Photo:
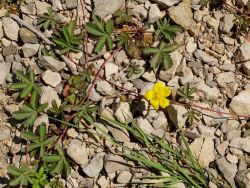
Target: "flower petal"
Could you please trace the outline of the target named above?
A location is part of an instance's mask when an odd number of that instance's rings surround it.
[[[155,93],[153,90],[148,90],[144,96],[147,100],[151,100],[153,97]]]
[[[156,82],[153,88],[154,91],[158,93],[161,92],[162,88],[166,87],[165,86],[163,82]]]
[[[168,97],[171,93],[171,91],[169,87],[165,86],[161,89],[160,95],[164,97]]]
[[[163,109],[166,108],[168,105],[169,107],[169,100],[165,98],[161,98],[159,102],[159,103],[162,109],[163,107]]]
[[[159,106],[159,101],[154,99],[151,99],[150,102],[152,106],[153,106],[155,110],[158,110]]]

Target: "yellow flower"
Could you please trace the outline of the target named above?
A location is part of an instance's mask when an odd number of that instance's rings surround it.
[[[162,108],[166,108],[169,104],[169,100],[165,98],[168,97],[171,93],[171,92],[170,88],[166,86],[161,82],[157,82],[153,87],[153,90],[148,90],[145,95],[145,97],[149,102],[150,100],[150,104],[157,110],[159,109],[159,105]]]

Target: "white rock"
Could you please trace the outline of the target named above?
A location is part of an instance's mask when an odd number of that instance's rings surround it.
[[[237,114],[243,114],[250,115],[250,89],[246,89],[248,90],[241,91],[237,96],[233,97],[232,101],[231,101],[230,105],[229,105],[233,112],[235,112]]]
[[[170,7],[178,3],[179,2],[181,1],[179,0],[152,0],[152,1],[157,3],[161,6],[168,7]]]
[[[244,151],[248,153],[250,153],[250,137],[242,138],[238,137],[240,138],[233,138],[230,142],[229,146],[232,147],[243,150]]]
[[[115,58],[115,62],[117,65],[121,65],[122,62],[126,59],[127,59],[127,56],[125,51],[123,50],[122,50],[118,52]]]
[[[139,118],[138,117],[137,122],[138,126],[144,131],[149,134],[153,132],[154,130],[154,129],[150,123],[147,119]]]
[[[234,26],[236,17],[232,14],[226,14],[223,19],[223,20],[220,24],[220,29],[225,32],[227,33],[231,33],[230,32],[233,27]]]
[[[4,17],[2,20],[3,25],[3,29],[6,37],[11,40],[17,41],[18,39],[19,26],[16,21],[15,21],[12,19],[8,17]]]
[[[238,162],[238,157],[229,153],[226,155],[226,159],[231,163],[237,164]]]
[[[182,128],[186,125],[185,124],[187,117],[182,116],[188,112],[186,108],[182,106],[178,105],[172,105],[167,107],[167,111],[171,120],[174,124],[176,127],[177,128]]]
[[[223,72],[216,75],[216,80],[219,85],[219,86],[223,87],[226,87],[228,83],[236,82],[235,81],[235,76],[233,72]]]
[[[63,8],[61,3],[60,0],[50,0],[52,4],[53,9],[56,10],[62,10]]]
[[[148,19],[149,22],[152,23],[156,22],[157,20],[162,18],[163,14],[162,13],[156,4],[152,4],[149,10]]]
[[[94,7],[93,13],[94,15],[98,15],[102,18],[104,18],[109,15],[111,15],[117,10],[122,7],[125,3],[125,0],[94,0],[94,4],[95,8]]]
[[[106,79],[109,79],[110,77],[111,76],[118,73],[119,67],[116,65],[112,63],[107,63],[105,67],[105,75]]]
[[[119,171],[129,170],[129,168],[126,161],[120,156],[112,154],[106,154],[105,157],[104,167],[107,173],[108,174]]]
[[[147,71],[141,76],[146,80],[152,82],[156,82],[156,73],[155,75],[154,71]]]
[[[119,121],[124,123],[128,123],[132,121],[133,120],[133,116],[131,112],[129,103],[125,102],[120,102],[118,106],[115,111],[114,115],[118,120]]]
[[[200,82],[194,85],[194,86],[197,90],[198,91],[202,92],[203,94],[204,92],[204,96],[209,99],[212,100],[217,99],[219,97],[220,93],[221,92],[217,89],[219,88],[214,87],[212,88],[207,85],[203,82]]]
[[[66,67],[66,63],[62,61],[57,60],[50,56],[43,56],[38,59],[41,61],[42,65],[52,70],[53,71],[60,71]]]
[[[99,174],[103,167],[103,162],[105,153],[100,153],[98,154],[91,160],[89,164],[83,167],[82,168],[83,172],[89,177],[98,177]]]
[[[134,6],[132,10],[136,17],[140,19],[144,19],[143,20],[147,18],[147,13],[148,13],[146,9],[145,9],[143,5],[137,5],[135,6]]]
[[[212,138],[210,137],[205,137],[204,140],[201,151],[200,152],[199,158],[199,162],[202,167],[204,167],[204,168],[209,166],[210,162],[214,161],[215,157],[214,152],[214,142]]]
[[[126,184],[129,183],[132,176],[132,174],[128,171],[122,171],[118,174],[117,178],[117,182],[122,184]]]
[[[196,50],[194,54],[196,58],[197,58],[202,61],[209,64],[210,65],[217,65],[218,63],[218,59],[214,58],[216,57],[211,56],[205,52],[201,50]]]
[[[102,81],[98,81],[96,86],[96,90],[100,93],[104,95],[113,95],[115,93],[115,89],[106,81],[104,80]]]
[[[222,173],[227,181],[229,182],[232,187],[232,188],[236,188],[235,181],[234,183],[234,178],[238,170],[237,169],[237,165],[235,164],[230,163],[224,158],[226,157],[222,157],[218,159],[217,158],[216,163],[219,169]]]
[[[186,49],[188,53],[192,54],[196,51],[197,47],[197,43],[194,42],[194,38],[190,38],[190,39],[186,45]]]
[[[87,147],[86,149],[86,144],[83,142],[77,139],[72,139],[67,149],[67,153],[71,159],[72,159],[78,164],[82,165],[86,165],[88,162],[89,149]]]
[[[11,63],[4,62],[0,62],[0,85],[2,85],[6,84],[6,80],[10,72],[11,67]]]
[[[27,43],[22,46],[22,50],[24,55],[24,57],[31,57],[38,53],[38,51],[40,46],[39,44],[35,44]]]
[[[48,12],[48,8],[52,6],[51,5],[45,2],[39,1],[35,1],[36,9],[37,9],[37,13],[38,15],[42,15]]]
[[[186,29],[190,29],[193,24],[194,24],[193,15],[191,8],[191,7],[190,3],[184,2],[182,2],[177,5],[178,6],[172,7],[169,11],[169,15],[172,20],[179,25]]]
[[[55,89],[49,86],[42,86],[41,89],[42,90],[40,99],[39,100],[40,104],[48,103],[48,107],[47,109],[53,106],[51,105],[53,104],[51,104],[54,99],[59,107],[61,104],[61,100],[60,100],[58,95],[56,91],[54,90]]]
[[[109,187],[109,180],[107,180],[105,176],[101,176],[98,180],[97,183],[100,187],[107,188]]]
[[[52,72],[51,70],[47,70],[42,74],[42,78],[45,83],[53,87],[55,87],[59,84],[60,84],[62,80],[61,81],[61,77],[60,74],[56,72]]]
[[[65,2],[66,6],[68,9],[72,9],[77,8],[77,1],[79,0],[66,0]]]

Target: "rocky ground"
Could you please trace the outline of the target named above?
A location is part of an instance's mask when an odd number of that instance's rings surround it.
[[[235,32],[238,20],[235,14],[225,8],[209,9],[201,6],[200,0],[127,0],[64,0],[24,0],[17,11],[19,18],[35,28],[39,17],[47,12],[48,6],[57,12],[57,19],[65,23],[76,18],[79,26],[90,19],[91,15],[98,15],[102,18],[111,17],[118,9],[126,7],[131,10],[138,22],[151,24],[164,17],[169,17],[177,24],[183,28],[183,32],[178,32],[174,40],[179,44],[179,48],[170,54],[173,64],[170,69],[156,71],[148,68],[148,59],[131,59],[124,49],[119,49],[106,65],[101,73],[105,80],[98,80],[89,97],[99,106],[102,112],[113,114],[117,120],[124,122],[135,119],[140,127],[146,132],[160,137],[176,144],[176,130],[171,127],[182,127],[187,131],[196,135],[189,140],[191,149],[202,167],[211,171],[217,176],[223,176],[233,188],[241,186],[245,188],[250,188],[250,135],[248,129],[248,119],[250,115],[250,40],[243,34]],[[40,104],[48,102],[50,107],[53,99],[59,104],[63,103],[62,91],[70,76],[81,72],[81,67],[77,66],[85,55],[83,52],[67,54],[68,60],[42,55],[41,50],[44,46],[49,47],[41,37],[31,31],[7,12],[14,11],[2,3],[0,7],[0,152],[0,187],[5,187],[8,183],[7,166],[11,164],[18,166],[26,158],[20,152],[25,143],[20,137],[19,123],[12,119],[12,114],[19,109],[23,102],[18,97],[18,93],[8,88],[10,84],[17,81],[14,73],[18,70],[27,71],[31,66],[35,71],[42,89]],[[152,173],[142,168],[133,168],[133,162],[111,152],[107,148],[112,149],[112,143],[104,140],[100,137],[94,138],[85,132],[81,132],[71,127],[67,132],[66,153],[75,164],[69,177],[62,180],[64,187],[104,187],[125,186],[139,177]],[[200,119],[191,125],[187,125],[187,117],[182,116],[188,112],[188,107],[175,104],[170,105],[166,111],[157,111],[148,106],[148,102],[144,100],[146,105],[142,106],[132,107],[130,101],[136,99],[130,95],[125,101],[120,97],[127,94],[110,83],[120,86],[134,93],[144,94],[159,79],[171,88],[173,101],[177,90],[189,82],[191,87],[196,88],[192,102],[193,107],[201,112]],[[112,127],[97,120],[96,124],[123,144],[130,147],[138,147],[128,133]],[[87,38],[89,61],[97,70],[114,52],[102,50],[101,57],[91,52],[95,44],[93,38]],[[128,79],[125,72],[131,63],[139,65],[142,71]],[[47,113],[38,116],[34,124],[35,128],[42,122],[50,125]],[[41,32],[44,36],[50,39],[54,31],[48,29]],[[98,135],[103,134],[92,127],[93,131]],[[80,33],[83,29],[79,27],[75,32]],[[186,187],[183,183],[174,187]],[[217,186],[211,183],[209,187],[213,188]],[[226,0],[229,5],[233,2]]]

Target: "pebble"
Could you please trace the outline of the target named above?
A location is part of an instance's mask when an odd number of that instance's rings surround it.
[[[102,80],[104,81],[98,81],[96,86],[96,90],[103,95],[113,95],[115,93],[115,89],[106,81]]]
[[[131,112],[129,103],[125,102],[120,102],[115,110],[114,115],[117,119],[119,121],[124,123],[128,123],[132,121],[133,120],[133,116]]]
[[[188,112],[186,108],[182,106],[178,105],[172,105],[167,107],[167,110],[169,117],[176,127],[177,128],[181,128],[185,127],[185,124],[187,117],[184,117],[184,113],[185,114]]]
[[[148,15],[148,19],[149,23],[153,23],[157,21],[157,20],[162,18],[163,14],[162,13],[156,4],[152,4],[150,7]]]
[[[196,50],[194,54],[196,58],[197,58],[202,61],[209,64],[210,65],[216,65],[218,64],[218,60],[214,57],[201,50]]]
[[[226,160],[227,158],[228,162],[236,164],[238,163],[238,159],[237,156],[233,155],[229,153],[226,155]]]
[[[107,188],[108,188],[109,184],[109,181],[107,180],[105,176],[101,176],[97,181],[97,183],[100,187]]]
[[[67,8],[69,9],[73,9],[77,8],[77,1],[79,0],[66,0],[65,3]]]
[[[226,14],[223,19],[221,23],[220,21],[220,30],[226,33],[230,33],[230,32],[233,27],[234,26],[236,17],[232,14]]]
[[[147,14],[148,14],[147,10],[145,9],[143,5],[138,5],[134,6],[132,10],[135,16],[138,18],[143,20],[147,18]]]
[[[28,29],[26,28],[20,28],[19,32],[21,39],[23,43],[31,43],[35,44],[38,43],[38,39],[36,35]]]
[[[46,13],[47,13],[49,7],[51,7],[51,5],[45,2],[39,1],[34,1],[36,6],[37,14],[38,15],[42,15]]]
[[[68,156],[78,164],[82,165],[86,165],[88,163],[88,159],[89,149],[87,148],[85,143],[77,139],[72,139],[67,149],[67,152]]]
[[[60,83],[61,83],[62,80],[60,74],[56,72],[52,72],[51,70],[47,70],[42,74],[42,78],[45,83],[53,87],[55,87]]]
[[[2,55],[6,57],[7,56],[13,55],[17,53],[17,46],[12,44],[8,45],[7,47],[3,48]]]
[[[107,63],[105,67],[105,75],[106,79],[110,79],[111,76],[118,73],[119,67],[115,64],[111,63]]]
[[[202,147],[200,151],[199,158],[199,160],[198,160],[201,166],[204,168],[208,167],[211,162],[214,161],[215,157],[214,152],[214,142],[212,138],[210,137],[205,137],[203,143]]]
[[[24,57],[31,57],[38,53],[38,52],[40,45],[38,44],[25,43],[22,48],[23,53]]]
[[[143,118],[138,118],[137,121],[138,126],[144,131],[148,134],[152,133],[154,130],[154,129],[148,120]]]
[[[2,20],[3,25],[3,29],[6,37],[11,40],[16,41],[18,40],[19,24],[18,26],[17,22],[10,18],[6,17],[5,16]]]
[[[132,174],[128,171],[121,171],[118,175],[116,180],[117,180],[118,183],[125,184],[129,183],[132,177]]]
[[[239,138],[233,138],[230,142],[229,146],[235,148],[240,149],[248,153],[250,153],[250,137],[243,138],[237,137]]]
[[[219,86],[223,87],[227,87],[227,84],[234,82],[235,82],[235,76],[233,72],[223,72],[216,75],[216,80],[219,85]]]
[[[1,40],[4,36],[3,28],[3,24],[1,20],[0,23],[0,38]]]
[[[188,53],[192,54],[196,51],[197,47],[197,43],[194,42],[194,38],[190,38],[187,44],[186,45],[186,49]]]
[[[235,180],[238,184],[239,185],[240,185],[245,188],[249,188],[250,186],[250,168],[243,170],[238,172],[235,178]]]
[[[2,85],[6,84],[6,80],[10,72],[11,67],[11,63],[0,62],[0,85]]]
[[[233,97],[231,103],[229,105],[233,112],[235,112],[237,114],[241,114],[250,115],[250,89],[246,89],[246,90],[240,92],[237,96]]]
[[[129,168],[126,161],[120,156],[112,154],[106,154],[104,160],[105,161],[104,164],[105,172],[106,170],[107,174],[113,173],[119,171],[129,170]]]
[[[105,153],[98,153],[87,165],[82,167],[83,172],[89,177],[98,177],[99,174],[103,167],[104,159],[104,157]]]
[[[48,105],[47,109],[53,106],[51,105],[53,104],[51,104],[54,99],[59,107],[61,104],[61,100],[60,100],[58,95],[56,91],[54,90],[55,89],[49,86],[42,86],[41,89],[42,90],[40,99],[39,100],[40,104],[48,103]]]
[[[223,141],[221,144],[217,145],[216,150],[217,148],[218,153],[222,156],[224,156],[227,148],[228,148],[229,142],[230,141]]]
[[[166,7],[170,7],[178,3],[179,2],[181,1],[179,0],[151,0],[156,3],[157,3],[161,6]]]
[[[60,71],[66,67],[66,66],[65,62],[61,61],[58,60],[50,56],[42,56],[38,59],[41,61],[42,65],[46,67],[47,68],[51,69],[53,71]]]

